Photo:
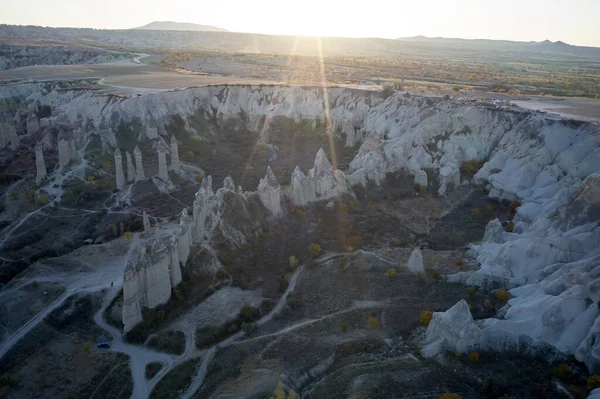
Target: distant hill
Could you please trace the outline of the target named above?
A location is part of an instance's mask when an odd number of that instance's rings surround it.
[[[213,26],[207,25],[203,25],[191,23],[187,23],[167,21],[155,21],[141,27],[134,28],[132,29],[147,30],[152,30],[175,31],[207,31],[224,32],[228,32],[228,30],[221,28]]]
[[[568,56],[574,56],[597,59],[600,55],[600,48],[592,47],[570,45],[561,41],[554,42],[547,40],[540,42],[531,41],[527,42],[500,40],[447,38],[437,37],[431,38],[423,36],[417,36],[413,37],[399,38],[397,40],[407,43],[417,43],[422,46],[446,48],[480,51],[492,51],[541,53]]]

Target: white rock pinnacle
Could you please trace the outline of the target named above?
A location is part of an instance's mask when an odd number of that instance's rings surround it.
[[[36,167],[37,171],[36,176],[36,184],[40,184],[47,176],[47,172],[43,155],[43,150],[42,146],[40,142],[35,144]]]
[[[122,154],[119,148],[117,148],[114,153],[115,167],[116,187],[120,190],[124,188],[125,186],[125,178],[123,168],[122,158]]]
[[[126,154],[127,174],[127,181],[128,183],[132,183],[135,179],[136,175],[135,167],[134,167],[131,155],[129,151],[127,151]]]
[[[178,153],[178,142],[175,136],[171,136],[170,145],[171,157],[171,161],[170,170],[176,172],[180,171],[180,163]]]
[[[408,268],[411,273],[416,274],[420,273],[424,274],[425,272],[423,261],[423,256],[421,251],[417,246],[412,252],[408,262]]]
[[[281,189],[276,177],[269,165],[265,177],[260,180],[257,191],[260,198],[265,207],[271,211],[276,216],[282,214],[281,203]]]
[[[159,167],[158,174],[159,178],[166,182],[169,181],[168,171],[167,166],[166,154],[168,150],[168,148],[164,142],[160,141],[158,145],[158,169]]]
[[[135,167],[135,173],[136,171],[135,179],[136,181],[143,180],[145,177],[144,169],[142,159],[142,153],[140,148],[136,145],[134,149]]]

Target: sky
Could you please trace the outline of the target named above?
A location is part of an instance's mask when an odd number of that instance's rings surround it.
[[[103,29],[126,29],[144,25],[156,20],[186,22],[217,26],[236,32],[295,35],[392,38],[413,36],[474,38],[525,41],[560,40],[572,44],[600,47],[600,0],[347,0],[299,0],[295,1],[275,0],[135,0],[0,0],[0,23],[60,27],[81,27]]]

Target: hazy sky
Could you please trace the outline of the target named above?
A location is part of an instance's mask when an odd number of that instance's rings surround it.
[[[146,0],[140,1],[120,0],[0,0],[0,23],[9,24],[124,29],[143,25],[155,20],[187,22],[219,26],[232,31],[277,34],[393,38],[420,35],[431,36],[519,40],[524,41],[561,40],[571,44],[600,46],[600,0],[344,0],[298,0],[294,1],[276,0]]]

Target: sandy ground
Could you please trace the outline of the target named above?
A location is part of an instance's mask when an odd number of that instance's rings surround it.
[[[532,98],[532,99],[512,101],[514,104],[524,108],[544,111],[566,117],[593,122],[600,123],[600,100],[581,98]]]

